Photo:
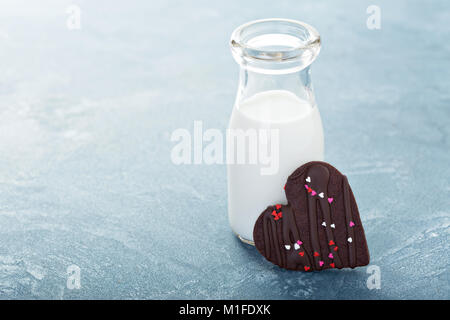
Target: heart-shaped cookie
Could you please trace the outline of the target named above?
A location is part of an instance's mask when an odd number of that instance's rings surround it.
[[[355,199],[346,177],[328,163],[315,161],[307,163],[293,172],[288,178],[285,188],[288,205],[269,206],[259,217],[255,223],[253,235],[256,248],[269,261],[281,267],[292,270],[307,271],[316,271],[331,268],[353,268],[369,264],[369,253],[363,229]],[[300,242],[301,246],[293,245]],[[274,209],[278,215],[273,215]]]

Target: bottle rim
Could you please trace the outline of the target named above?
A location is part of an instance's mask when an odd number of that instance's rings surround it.
[[[273,73],[283,73],[297,71],[305,68],[313,62],[319,53],[321,45],[321,40],[320,35],[316,29],[308,24],[297,20],[277,18],[270,18],[251,21],[241,25],[232,32],[230,43],[232,53],[236,61],[241,65],[249,69],[260,72]],[[274,42],[274,47],[266,46],[272,41]]]

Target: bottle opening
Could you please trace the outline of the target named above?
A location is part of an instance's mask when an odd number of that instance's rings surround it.
[[[230,44],[233,56],[240,65],[252,71],[264,73],[277,74],[296,72],[305,68],[313,62],[319,53],[321,45],[320,36],[316,29],[309,25],[300,21],[285,19],[264,19],[250,22],[240,26],[232,33]]]

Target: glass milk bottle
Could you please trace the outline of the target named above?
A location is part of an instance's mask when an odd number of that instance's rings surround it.
[[[256,219],[267,206],[286,202],[284,185],[289,175],[297,168],[307,162],[315,160],[323,160],[324,148],[323,130],[319,111],[316,105],[311,80],[310,65],[316,58],[320,50],[320,36],[314,28],[305,23],[293,20],[281,19],[264,19],[250,22],[239,27],[233,32],[230,44],[233,56],[240,66],[240,77],[238,90],[227,133],[228,213],[232,229],[242,241],[253,244],[253,229]]]

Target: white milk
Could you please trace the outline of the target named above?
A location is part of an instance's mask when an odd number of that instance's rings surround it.
[[[323,160],[323,152],[324,148],[322,124],[318,108],[299,98],[293,93],[283,90],[272,90],[258,93],[235,106],[230,120],[229,129],[279,129],[279,169],[277,173],[272,175],[261,175],[261,168],[269,166],[264,164],[238,164],[228,164],[228,209],[230,224],[234,232],[247,240],[253,241],[253,229],[256,219],[267,206],[279,203],[287,203],[284,191],[284,186],[289,175],[297,168],[307,162],[315,160]]]

